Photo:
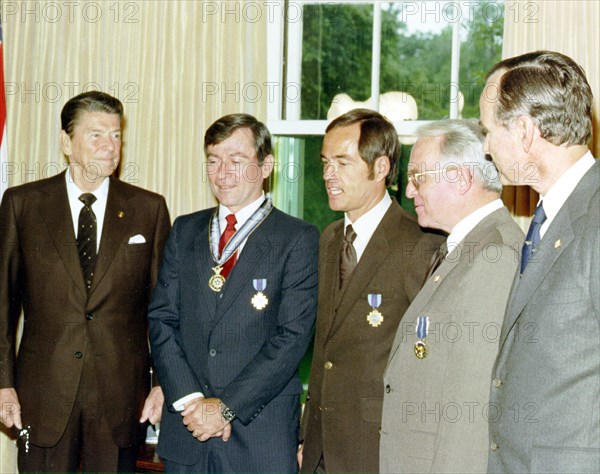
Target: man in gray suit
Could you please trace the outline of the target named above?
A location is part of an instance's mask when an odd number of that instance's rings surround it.
[[[600,241],[600,167],[586,147],[592,136],[592,93],[583,70],[569,57],[554,52],[538,51],[502,61],[491,69],[480,101],[481,121],[487,134],[484,147],[499,167],[503,183],[531,186],[541,197],[523,249],[523,260],[512,287],[500,339],[499,351],[491,380],[489,472],[600,472]]]
[[[384,376],[384,399],[380,451],[380,469],[381,473],[448,472],[484,472],[487,466],[488,444],[486,410],[489,393],[488,381],[497,352],[500,329],[513,277],[519,261],[518,250],[524,236],[500,199],[502,187],[494,164],[486,160],[482,147],[483,138],[476,120],[446,120],[421,127],[410,157],[406,195],[414,200],[420,226],[442,229],[449,234],[431,268],[423,287],[406,312],[396,334]]]

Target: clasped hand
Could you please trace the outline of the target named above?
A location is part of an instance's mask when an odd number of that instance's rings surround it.
[[[220,437],[227,442],[231,434],[231,424],[222,417],[221,410],[221,406],[219,398],[197,398],[186,404],[184,409],[181,413],[183,418],[183,422],[195,438],[202,442],[206,441],[212,437]]]

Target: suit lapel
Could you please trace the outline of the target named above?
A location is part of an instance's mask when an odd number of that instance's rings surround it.
[[[223,297],[217,305],[214,323],[216,324],[236,299],[243,288],[248,285],[251,285],[253,277],[267,277],[267,275],[255,275],[257,263],[261,261],[265,253],[272,247],[269,238],[270,234],[276,232],[276,227],[274,224],[277,210],[273,209],[269,215],[252,233],[248,238],[238,260],[228,278],[223,289]],[[246,304],[250,306],[250,300]],[[269,283],[267,278],[267,287]]]
[[[459,265],[465,265],[474,258],[473,252],[477,250],[470,244],[475,243],[481,245],[485,245],[487,240],[486,237],[492,230],[497,228],[501,224],[512,219],[507,209],[504,207],[493,212],[478,223],[452,251],[448,255],[431,277],[427,280],[407,310],[403,320],[409,324],[417,318],[432,299],[440,286],[451,273]],[[388,367],[391,366],[394,357],[400,345],[402,337],[397,337],[392,346]]]
[[[517,270],[510,300],[509,308],[502,328],[500,342],[502,346],[508,333],[515,323],[522,311],[562,253],[574,239],[574,234],[571,226],[572,222],[567,214],[564,219],[554,221],[544,236],[538,249],[522,275]]]
[[[532,296],[537,290],[560,256],[575,238],[573,224],[582,216],[587,213],[591,197],[598,189],[599,185],[600,162],[597,160],[584,176],[561,208],[542,239],[538,250],[535,255],[535,260],[528,265],[522,276],[517,273],[511,292],[507,311],[500,338],[500,349],[501,349],[509,333]]]
[[[49,235],[53,241],[58,254],[68,274],[79,291],[82,295],[86,295],[87,291],[85,285],[78,254],[70,207],[66,188],[65,175],[64,171],[48,182],[47,186],[42,189],[47,194],[47,198],[39,204],[39,210],[41,218],[46,224]]]
[[[390,250],[389,242],[396,237],[398,230],[397,222],[401,217],[397,211],[398,204],[393,202],[372,236],[360,260],[343,289],[338,291],[335,299],[334,316],[329,333],[328,340],[335,333],[359,298],[363,296],[363,291],[367,288],[371,281],[387,258]],[[334,240],[339,242],[337,247],[339,256],[339,245],[341,245],[341,229],[340,236]],[[331,262],[337,262],[338,258],[332,256]],[[336,286],[339,281],[339,274],[334,283]],[[339,268],[333,272],[339,273]]]
[[[208,283],[210,278],[214,273],[211,269],[217,265],[213,260],[210,248],[210,241],[209,237],[211,216],[215,213],[215,207],[207,213],[206,218],[199,222],[197,231],[194,240],[194,253],[193,257],[195,261],[198,277],[198,285],[200,286],[201,292],[199,299],[204,304],[208,305],[207,312],[211,316],[215,314],[216,303],[217,299],[214,291],[210,289]]]
[[[90,290],[90,296],[101,282],[115,258],[116,254],[127,235],[128,230],[133,220],[135,213],[135,208],[130,205],[128,201],[129,197],[122,183],[115,178],[111,177],[109,188],[106,208],[96,267]]]

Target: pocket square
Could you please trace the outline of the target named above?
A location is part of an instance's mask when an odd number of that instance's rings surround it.
[[[139,234],[138,234],[134,236],[133,236],[129,239],[128,244],[141,244],[146,242],[146,241],[143,235]]]

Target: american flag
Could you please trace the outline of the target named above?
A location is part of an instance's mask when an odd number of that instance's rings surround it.
[[[5,190],[8,186],[8,179],[7,168],[8,164],[7,149],[6,114],[6,106],[4,82],[2,35],[2,28],[0,24],[0,198]]]

